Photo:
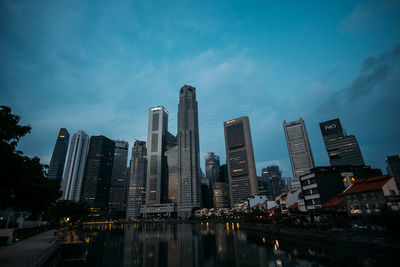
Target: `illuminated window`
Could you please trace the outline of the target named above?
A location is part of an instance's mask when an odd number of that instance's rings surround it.
[[[342,181],[344,182],[342,183],[346,183],[347,182],[347,178],[345,176]]]

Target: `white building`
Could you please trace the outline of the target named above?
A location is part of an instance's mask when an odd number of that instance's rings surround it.
[[[74,134],[72,138],[67,160],[66,170],[63,178],[61,184],[61,189],[63,193],[61,199],[66,200],[80,201],[81,191],[87,156],[89,148],[89,137],[86,132],[79,130]]]

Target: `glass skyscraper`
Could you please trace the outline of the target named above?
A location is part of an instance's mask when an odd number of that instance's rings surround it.
[[[328,155],[331,167],[332,166],[344,165],[361,166],[365,165],[363,157],[358,143],[354,135],[347,135],[343,129],[341,125],[339,118],[320,123],[320,127],[323,138]]]
[[[110,213],[111,218],[125,218],[125,198],[126,188],[127,167],[128,151],[129,143],[125,141],[118,140],[114,140],[115,144],[114,158],[110,191],[109,205]]]
[[[104,136],[92,136],[90,139],[90,144],[85,173],[82,187],[81,200],[85,201],[88,205],[90,210],[89,216],[93,219],[104,218],[108,217],[108,205],[110,193],[110,188],[113,169],[113,162],[115,149],[115,145],[114,141]]]
[[[69,138],[70,136],[66,128],[60,128],[59,132],[53,152],[49,167],[48,174],[48,178],[51,179],[61,179],[63,175],[64,167],[67,154],[68,150]]]
[[[178,216],[190,216],[192,208],[200,206],[200,178],[201,178],[199,150],[198,108],[196,98],[196,88],[186,85],[184,85],[180,90],[179,96],[178,115],[178,130],[177,134],[178,150],[178,167],[180,188],[178,208]]]
[[[130,170],[129,177],[127,195],[126,219],[130,220],[135,219],[140,217],[140,210],[141,206],[145,204],[146,188],[147,166],[147,153],[146,142],[142,141],[136,140],[132,149],[132,153],[129,170]]]

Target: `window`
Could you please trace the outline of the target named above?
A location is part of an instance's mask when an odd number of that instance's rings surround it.
[[[371,199],[375,199],[376,197],[375,192],[370,192],[370,194],[369,192]]]
[[[363,192],[363,194],[361,194],[361,198],[362,200],[366,200],[366,196]]]

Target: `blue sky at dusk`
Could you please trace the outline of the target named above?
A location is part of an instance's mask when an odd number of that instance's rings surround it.
[[[23,138],[19,148],[27,155],[40,157],[44,163],[49,163],[59,128],[66,127],[72,136],[78,130],[84,130],[90,135],[104,135],[110,138],[128,140],[131,147],[134,139],[146,140],[148,108],[162,104],[169,112],[169,131],[176,135],[179,88],[185,84],[196,86],[199,111],[200,145],[203,171],[205,154],[212,150],[225,161],[223,122],[241,116],[249,116],[258,175],[262,167],[275,163],[282,167],[284,176],[292,176],[282,123],[300,118],[305,120],[315,160],[317,165],[330,165],[319,128],[319,122],[339,117],[346,132],[357,136],[366,164],[385,169],[385,156],[400,153],[400,1],[200,1],[24,1],[2,0],[0,4],[0,104],[9,106],[22,117],[22,123],[32,126],[31,134]]]

